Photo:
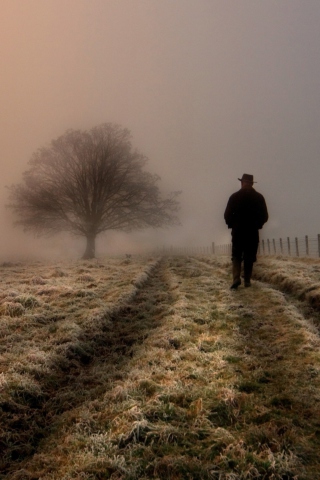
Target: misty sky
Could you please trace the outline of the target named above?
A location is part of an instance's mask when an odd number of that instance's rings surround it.
[[[271,219],[262,231],[262,238],[313,235],[320,233],[319,210],[320,144],[320,0],[1,0],[0,60],[1,64],[0,100],[1,104],[0,132],[1,160],[0,201],[3,205],[7,199],[6,185],[19,182],[33,152],[69,129],[88,129],[105,122],[116,122],[132,131],[134,146],[149,157],[148,169],[161,175],[163,190],[182,190],[181,227],[159,232],[147,232],[119,237],[121,241],[148,245],[151,241],[159,245],[206,245],[230,242],[230,232],[223,221],[223,213],[229,196],[240,187],[239,177],[244,173],[254,174],[256,187],[266,198]],[[26,245],[31,237],[12,227],[9,213],[2,208],[1,257],[20,244]],[[108,241],[116,242],[112,234]]]

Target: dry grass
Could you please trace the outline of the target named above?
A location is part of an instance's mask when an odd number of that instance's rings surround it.
[[[207,256],[158,259],[109,259],[105,262],[81,262],[71,265],[14,265],[2,267],[0,339],[0,413],[1,419],[0,446],[3,450],[0,471],[4,480],[48,479],[214,479],[225,480],[250,479],[318,479],[320,470],[320,359],[316,312],[305,317],[295,303],[271,286],[271,277],[277,274],[290,277],[299,264],[281,259],[265,259],[255,271],[261,279],[263,274],[268,283],[254,282],[252,288],[229,291],[231,261]],[[318,263],[301,261],[299,280],[307,288],[316,281]],[[306,299],[297,289],[296,298]]]
[[[318,309],[320,308],[320,260],[314,259],[287,258],[278,256],[280,257],[272,257],[266,260],[260,260],[259,265],[256,269],[256,278],[276,285],[284,291],[292,294],[296,296],[301,300],[305,300]]]

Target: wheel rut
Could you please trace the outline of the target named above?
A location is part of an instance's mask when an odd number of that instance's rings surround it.
[[[239,287],[237,291],[230,291],[230,268],[228,264],[210,263],[205,259],[193,258],[192,262],[200,280],[208,285],[207,279],[212,278],[213,296],[208,288],[208,301],[215,301],[220,314],[227,321],[222,327],[233,336],[233,354],[229,361],[234,362],[234,372],[236,376],[233,385],[243,403],[238,405],[237,428],[244,429],[244,437],[249,441],[264,442],[270,449],[294,452],[296,465],[300,472],[302,478],[317,478],[320,467],[318,455],[320,448],[320,412],[319,408],[320,392],[320,346],[319,331],[315,326],[315,317],[318,313],[302,300],[294,299],[283,292],[275,285],[254,281],[251,288]],[[309,315],[305,315],[307,307]]]
[[[2,454],[0,462],[0,471],[4,478],[11,478],[12,472],[16,472],[31,460],[51,436],[53,431],[60,428],[66,413],[78,408],[83,404],[98,398],[114,385],[125,374],[128,361],[134,356],[136,351],[152,331],[161,325],[167,307],[174,301],[164,275],[165,269],[164,262],[160,260],[149,273],[148,278],[129,301],[119,306],[101,323],[99,331],[87,331],[79,336],[79,342],[66,350],[64,356],[59,355],[49,374],[39,380],[42,393],[41,397],[19,399],[1,402],[3,422],[7,440],[1,443]]]
[[[118,308],[101,323],[100,329],[79,337],[79,345],[64,359],[44,382],[42,390],[47,394],[37,406],[26,403],[26,409],[7,416],[9,432],[14,430],[13,415],[22,422],[24,413],[25,443],[16,444],[24,456],[22,461],[12,458],[3,467],[4,479],[17,480],[36,478],[106,478],[128,479],[149,478],[196,478],[204,480],[211,478],[260,478],[314,480],[320,470],[319,456],[320,444],[320,342],[318,334],[312,323],[285,294],[267,283],[253,281],[252,287],[230,291],[230,262],[223,262],[207,257],[168,257],[158,263],[132,298]],[[25,451],[28,433],[35,435]],[[32,428],[27,426],[30,419],[34,422]]]

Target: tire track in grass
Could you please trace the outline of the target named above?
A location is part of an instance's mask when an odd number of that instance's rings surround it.
[[[289,302],[294,304],[302,313],[305,317],[310,318],[311,322],[318,328],[318,332],[320,332],[320,269],[319,260],[306,258],[304,259],[272,258],[260,260],[255,270],[254,278],[262,282],[266,282],[287,295]]]
[[[215,326],[216,317],[211,315],[211,303],[208,304],[208,292],[212,290],[212,280],[204,278],[199,284],[203,273],[190,263],[172,264],[168,259],[159,274],[141,293],[139,305],[133,312],[132,323],[149,322],[153,327],[149,335],[136,349],[124,369],[116,368],[110,375],[105,394],[61,416],[59,432],[55,432],[38,453],[42,457],[29,462],[28,468],[34,471],[46,468],[43,479],[109,478],[127,480],[147,478],[206,479],[219,478],[210,470],[215,469],[213,458],[216,449],[223,448],[223,438],[226,434],[203,415],[202,400],[210,402],[217,389],[217,385],[210,385],[211,378],[216,379],[224,396],[225,390],[224,372],[226,368],[218,337],[212,330]],[[210,359],[214,362],[213,372],[207,375],[208,363]],[[60,466],[50,464],[50,458],[59,459]],[[211,345],[211,332],[215,336]],[[219,397],[218,405],[223,401]]]
[[[161,322],[162,314],[159,305],[161,298],[165,295],[167,304],[171,304],[171,295],[168,290],[159,286],[162,276],[163,265],[160,259],[138,279],[135,292],[106,314],[106,318],[99,320],[98,327],[84,332],[79,337],[78,343],[67,349],[65,356],[59,356],[56,364],[48,376],[42,380],[41,397],[19,399],[20,403],[9,402],[1,404],[2,427],[6,430],[6,442],[1,445],[1,478],[19,479],[38,478],[22,465],[28,465],[37,454],[42,445],[64,424],[69,412],[87,402],[92,401],[101,395],[118,380],[122,378],[128,362],[134,354],[135,350]],[[150,313],[157,308],[157,316]]]
[[[237,334],[238,341],[235,347],[235,358],[229,359],[236,363],[238,378],[235,388],[247,400],[239,408],[236,426],[242,435],[248,450],[266,448],[281,461],[284,467],[287,462],[286,478],[313,479],[319,478],[320,466],[320,358],[319,348],[320,342],[317,329],[302,314],[292,301],[281,292],[265,284],[255,281],[250,289],[241,288],[228,294],[230,304],[227,308],[233,329]],[[225,279],[225,273],[220,270],[221,277]]]
[[[283,292],[287,297],[289,303],[293,304],[305,317],[310,319],[312,325],[316,326],[320,333],[320,263],[319,259],[303,258],[271,257],[269,258],[259,258],[253,272],[253,281],[257,280],[263,284],[271,286],[276,290]],[[215,266],[221,270],[223,268],[229,272],[230,284],[231,282],[231,260],[221,257],[207,257],[204,262]]]
[[[93,363],[78,370],[78,376],[72,375],[64,393],[81,396],[76,403],[71,401],[68,408],[55,412],[56,404],[62,401],[62,394],[46,406],[54,414],[46,436],[34,455],[17,470],[14,466],[4,479],[21,480],[41,478],[45,480],[109,478],[120,480],[148,479],[241,480],[255,479],[290,480],[313,480],[319,478],[319,420],[320,379],[319,338],[294,306],[286,301],[283,294],[255,281],[251,289],[239,288],[237,292],[230,291],[230,271],[206,259],[170,257],[156,269],[144,288],[140,289],[127,310],[119,311],[107,334],[112,339]]]
[[[148,465],[148,476],[143,478],[242,479],[294,479],[301,468],[296,457],[276,443],[271,448],[269,443],[254,437],[251,429],[252,417],[256,417],[256,411],[263,411],[263,396],[260,400],[243,388],[243,368],[246,372],[250,354],[246,349],[239,327],[238,303],[236,298],[229,289],[228,274],[222,269],[213,268],[195,259],[181,257],[168,260],[171,273],[179,287],[179,298],[175,305],[175,316],[179,316],[181,325],[176,331],[176,347],[179,360],[174,382],[168,389],[167,396],[172,417],[168,416],[168,429],[176,440],[170,445],[152,445],[158,455],[153,463]],[[274,438],[273,432],[269,441],[272,443]]]
[[[288,301],[282,293],[262,284],[257,283],[252,289],[241,291],[237,310],[239,335],[243,342],[242,350],[246,355],[246,363],[240,366],[242,378],[237,389],[252,396],[257,402],[256,414],[252,415],[247,437],[253,444],[264,443],[271,449],[276,449],[290,457],[292,462],[291,475],[298,471],[298,478],[315,479],[320,473],[320,410],[319,406],[320,394],[320,357],[319,352],[320,342],[317,332],[290,301]]]

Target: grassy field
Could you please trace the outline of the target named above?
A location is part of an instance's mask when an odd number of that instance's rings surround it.
[[[274,257],[259,259],[252,287],[231,291],[230,261],[227,257],[199,256],[113,258],[57,264],[32,263],[6,263],[1,266],[0,301],[0,480],[139,479],[203,479],[226,480],[251,479],[320,480],[320,261]]]

